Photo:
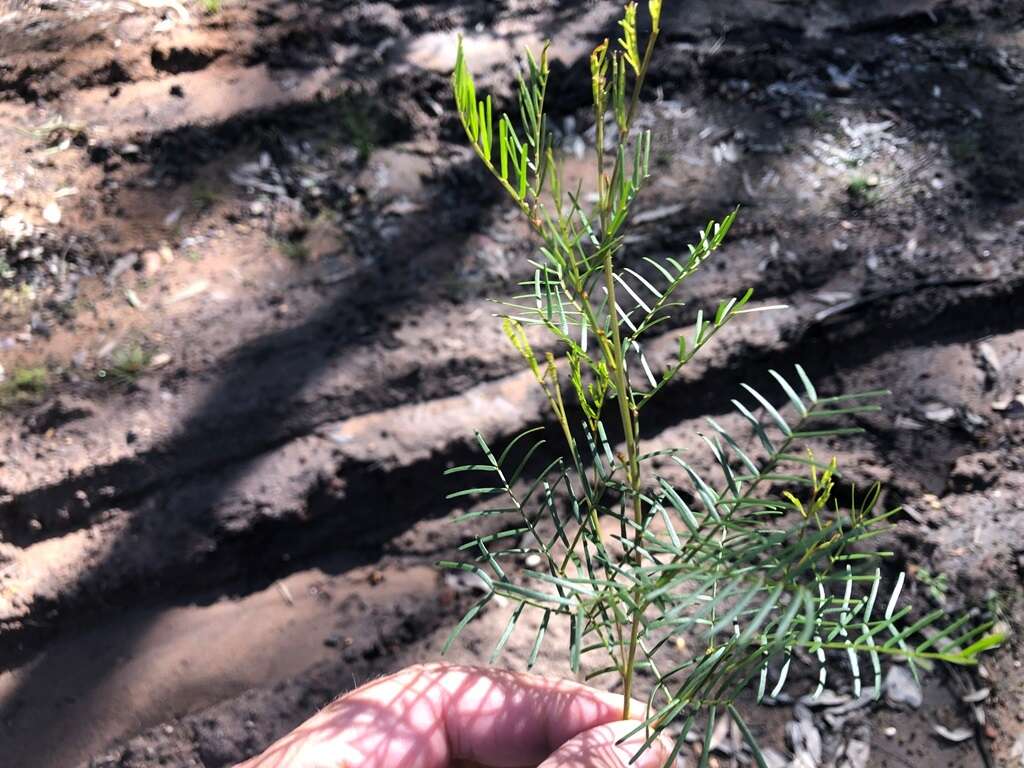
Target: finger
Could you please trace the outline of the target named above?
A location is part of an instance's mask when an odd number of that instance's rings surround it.
[[[441,684],[446,693],[444,716],[452,758],[470,760],[496,768],[527,765],[535,765],[572,737],[596,726],[622,719],[622,695],[595,689],[573,681],[536,675],[470,667],[445,667]],[[632,708],[637,714],[644,711],[642,704],[634,702]]]
[[[662,768],[671,753],[671,748],[659,737],[633,762],[629,763],[644,744],[645,736],[643,731],[624,739],[629,734],[637,728],[636,721],[620,721],[595,727],[572,738],[555,751],[539,768]]]

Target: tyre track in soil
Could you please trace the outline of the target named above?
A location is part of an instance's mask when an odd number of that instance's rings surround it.
[[[4,651],[35,646],[27,637],[50,631],[92,612],[108,613],[113,606],[136,603],[138,583],[148,584],[146,600],[156,600],[167,590],[186,600],[185,589],[204,593],[222,584],[263,582],[303,568],[307,559],[328,553],[340,539],[373,550],[419,520],[445,514],[443,469],[474,458],[473,430],[478,429],[492,442],[501,442],[533,426],[552,427],[529,373],[519,373],[474,387],[463,394],[313,424],[313,429],[251,456],[240,457],[226,484],[218,469],[172,476],[172,481],[119,502],[117,514],[66,534],[27,545],[8,565],[8,587],[22,598],[5,614]],[[769,368],[785,370],[800,361],[813,376],[828,377],[837,371],[835,349],[845,349],[840,371],[854,368],[891,349],[937,340],[947,343],[1024,328],[1024,282],[1020,279],[991,284],[934,287],[910,291],[851,321],[824,326],[813,320],[808,307],[751,322],[737,321],[703,360],[699,360],[665,391],[663,399],[671,407],[650,407],[643,427],[649,437],[680,421],[729,411],[741,380],[770,392]],[[652,361],[675,346],[671,332],[650,345]],[[735,351],[726,357],[717,350],[731,347]]]
[[[248,685],[234,676],[220,684],[217,663],[197,664],[182,676],[203,683],[202,696],[171,689],[175,698],[183,696],[198,713],[168,722],[139,738],[140,747],[115,749],[110,764],[99,758],[91,765],[145,765],[164,756],[176,765],[223,765],[261,747],[272,735],[293,724],[294,713],[312,710],[350,683],[418,658],[416,654],[437,652],[432,636],[457,615],[463,604],[459,595],[433,586],[428,565],[440,554],[448,554],[461,532],[437,533],[425,550],[393,562],[384,589],[365,591],[384,562],[372,550],[398,538],[404,529],[445,512],[435,504],[444,492],[443,467],[471,457],[464,440],[450,440],[477,427],[495,441],[521,430],[523,411],[539,413],[542,405],[528,376],[516,375],[460,396],[363,415],[322,427],[317,438],[357,445],[337,467],[346,484],[321,514],[312,510],[278,522],[274,532],[241,531],[242,542],[223,541],[223,549],[209,556],[224,558],[237,543],[240,562],[271,556],[282,548],[292,556],[283,568],[264,570],[260,579],[282,578],[283,588],[246,580],[240,604],[216,602],[232,573],[197,585],[185,602],[226,606],[242,615],[261,608],[244,601],[280,599],[301,604],[283,627],[262,627],[260,637],[268,637],[263,659],[281,653],[292,659],[269,668],[258,658],[252,660]],[[948,328],[955,323],[963,340],[1024,328],[1024,317],[1010,309],[997,320],[977,323],[979,302],[1006,310],[1022,292],[1019,284],[1002,299],[985,286],[973,296],[963,296],[963,287],[914,301],[875,316],[886,318],[851,334],[847,325],[823,330],[797,309],[793,323],[768,322],[736,332],[749,340],[742,359],[783,369],[823,345],[860,343],[860,353],[844,362],[842,375],[903,347],[920,349],[920,328],[909,326],[902,335],[871,345],[880,328],[907,314],[919,314],[920,300],[944,307],[929,318],[946,346],[956,346]],[[127,604],[114,621],[84,622],[71,652],[59,646],[52,651],[53,660],[29,677],[61,676],[61,660],[102,642],[95,688],[87,684],[89,669],[75,668],[80,698],[70,701],[69,717],[79,708],[106,724],[124,720],[102,712],[120,705],[137,706],[140,723],[151,722],[149,711],[167,712],[168,702],[153,703],[136,688],[162,675],[159,665],[193,657],[188,646],[155,650],[151,635],[186,630],[194,643],[208,642],[199,622],[182,617],[180,629],[149,595],[146,602],[164,621],[152,627],[145,611],[139,618],[144,631],[134,638],[136,607]],[[693,405],[675,411],[673,420],[648,425],[651,439],[683,422],[729,410],[727,398],[735,394],[742,367],[716,365],[716,359],[665,395]],[[121,735],[99,727],[98,733],[65,732],[62,743],[72,755]],[[393,524],[379,513],[409,496],[402,492],[382,503],[380,488],[415,489],[423,504],[406,509]],[[143,675],[126,661],[108,662],[124,654],[159,667]],[[809,364],[812,375],[827,376],[835,371],[833,358]],[[225,633],[215,659],[241,645]],[[352,514],[371,500],[376,514],[358,522]],[[334,553],[325,564],[319,548],[302,549],[310,541],[318,541]],[[341,611],[320,593],[348,594]],[[16,717],[46,710],[29,694],[29,713],[15,712]],[[344,651],[338,659],[337,641],[323,647],[322,637],[338,637]],[[40,749],[46,727],[38,744],[20,739],[20,749]],[[224,618],[203,618],[223,633]],[[296,644],[294,625],[303,627],[304,642]],[[223,702],[206,708],[220,690],[225,694]],[[232,692],[251,685],[254,689],[238,699]],[[101,682],[108,667],[118,670],[112,679]],[[368,547],[362,547],[358,531],[366,531]],[[390,552],[416,550],[392,544]],[[287,681],[268,688],[267,678]],[[208,566],[198,561],[190,566],[205,571]],[[98,710],[95,697],[108,696]],[[188,583],[179,572],[175,584]],[[76,618],[72,604],[67,619]]]

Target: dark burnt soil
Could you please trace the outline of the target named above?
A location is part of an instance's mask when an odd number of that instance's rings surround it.
[[[528,270],[526,230],[467,151],[452,117],[446,83],[460,31],[481,79],[504,104],[519,49],[553,40],[552,116],[567,172],[586,174],[594,142],[585,54],[614,28],[615,2],[232,2],[210,16],[195,5],[60,0],[0,6],[0,511],[0,749],[6,766],[226,766],[265,745],[342,690],[403,664],[438,658],[440,643],[472,595],[472,585],[436,576],[431,563],[450,555],[465,534],[447,522],[445,467],[471,458],[474,428],[498,442],[530,426],[550,427],[541,401],[500,332],[487,297],[510,294]],[[770,388],[767,370],[802,363],[826,391],[886,387],[894,393],[860,439],[833,446],[853,483],[884,482],[887,503],[905,506],[890,540],[914,601],[995,617],[1011,637],[978,671],[938,670],[926,680],[924,705],[913,712],[878,704],[814,711],[828,765],[1018,765],[1024,752],[1024,683],[1019,650],[1024,524],[1024,3],[976,0],[736,2],[667,2],[666,29],[640,115],[655,134],[654,177],[637,202],[627,259],[679,253],[706,219],[742,207],[723,253],[692,280],[679,323],[752,285],[757,302],[791,307],[738,323],[674,384],[644,427],[650,444],[693,446],[704,415],[726,418],[741,381]],[[497,608],[473,623],[455,656],[481,662],[504,622]],[[791,701],[751,713],[765,741],[784,754]],[[971,730],[959,744],[933,734],[933,725]],[[557,629],[543,668],[561,672]],[[670,354],[675,335],[666,328],[650,355]],[[868,743],[868,763],[849,756]],[[511,644],[512,663],[530,651]]]

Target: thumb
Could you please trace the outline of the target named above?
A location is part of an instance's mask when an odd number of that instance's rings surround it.
[[[633,762],[629,763],[647,739],[643,730],[618,743],[624,737],[638,727],[637,721],[619,721],[596,727],[583,732],[568,741],[537,768],[662,768],[671,753],[671,748],[661,736]]]

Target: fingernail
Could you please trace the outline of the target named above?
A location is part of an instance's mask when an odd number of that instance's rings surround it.
[[[660,736],[656,739],[631,763],[629,762],[646,741],[647,736],[641,733],[618,746],[624,759],[624,764],[630,768],[663,768],[665,762],[671,753],[672,746],[664,736]]]

